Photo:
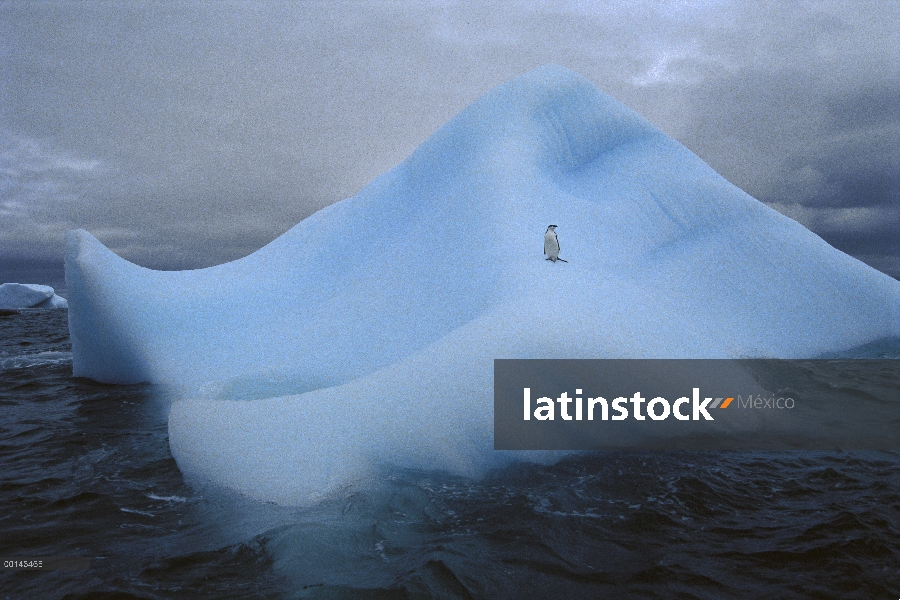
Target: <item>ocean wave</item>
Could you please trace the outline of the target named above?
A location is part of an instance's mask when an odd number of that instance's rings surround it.
[[[47,351],[43,352],[0,357],[0,371],[5,371],[15,369],[29,368],[70,363],[72,362],[72,352]]]

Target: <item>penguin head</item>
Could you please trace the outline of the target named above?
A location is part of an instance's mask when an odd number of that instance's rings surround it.
[[[549,225],[547,231],[555,231],[555,230],[557,227],[557,225]]]

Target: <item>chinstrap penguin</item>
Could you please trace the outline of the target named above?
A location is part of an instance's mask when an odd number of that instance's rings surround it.
[[[557,226],[555,225],[549,225],[544,236],[544,252],[547,256],[547,260],[554,262],[558,261],[567,262],[566,260],[559,258],[560,247],[556,232]]]

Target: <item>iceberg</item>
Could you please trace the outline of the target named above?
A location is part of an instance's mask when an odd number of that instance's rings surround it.
[[[5,283],[0,285],[0,309],[51,308],[68,308],[67,300],[55,294],[54,287],[35,284]]]
[[[105,382],[152,382],[176,390],[169,416],[170,449],[183,472],[265,501],[304,505],[352,485],[383,463],[476,476],[520,455],[493,451],[493,358],[653,358],[810,357],[900,334],[900,283],[833,248],[816,235],[733,186],[683,146],[576,73],[547,65],[491,90],[443,126],[402,163],[353,196],[317,212],[253,254],[233,262],[195,271],[164,272],[147,269],[120,259],[84,230],[69,232],[66,267],[74,374]],[[555,224],[565,263],[544,260],[543,241],[548,224]],[[529,458],[553,461],[546,452]]]
[[[47,308],[51,309],[68,308],[68,303],[66,299],[54,293],[51,297],[36,305],[31,308]]]

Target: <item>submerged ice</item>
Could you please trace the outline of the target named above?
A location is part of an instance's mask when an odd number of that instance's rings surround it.
[[[671,138],[573,72],[551,65],[518,77],[486,94],[436,132],[405,161],[353,197],[317,212],[254,254],[230,263],[196,271],[162,272],[139,267],[116,256],[84,230],[69,232],[66,265],[74,374],[106,382],[154,382],[177,390],[169,418],[170,447],[182,471],[263,500],[304,504],[352,484],[381,462],[477,475],[511,457],[492,450],[493,358],[552,358],[809,357],[900,334],[900,283],[833,248],[810,231],[748,196]],[[557,224],[568,263],[545,261],[542,238],[549,223]]]

